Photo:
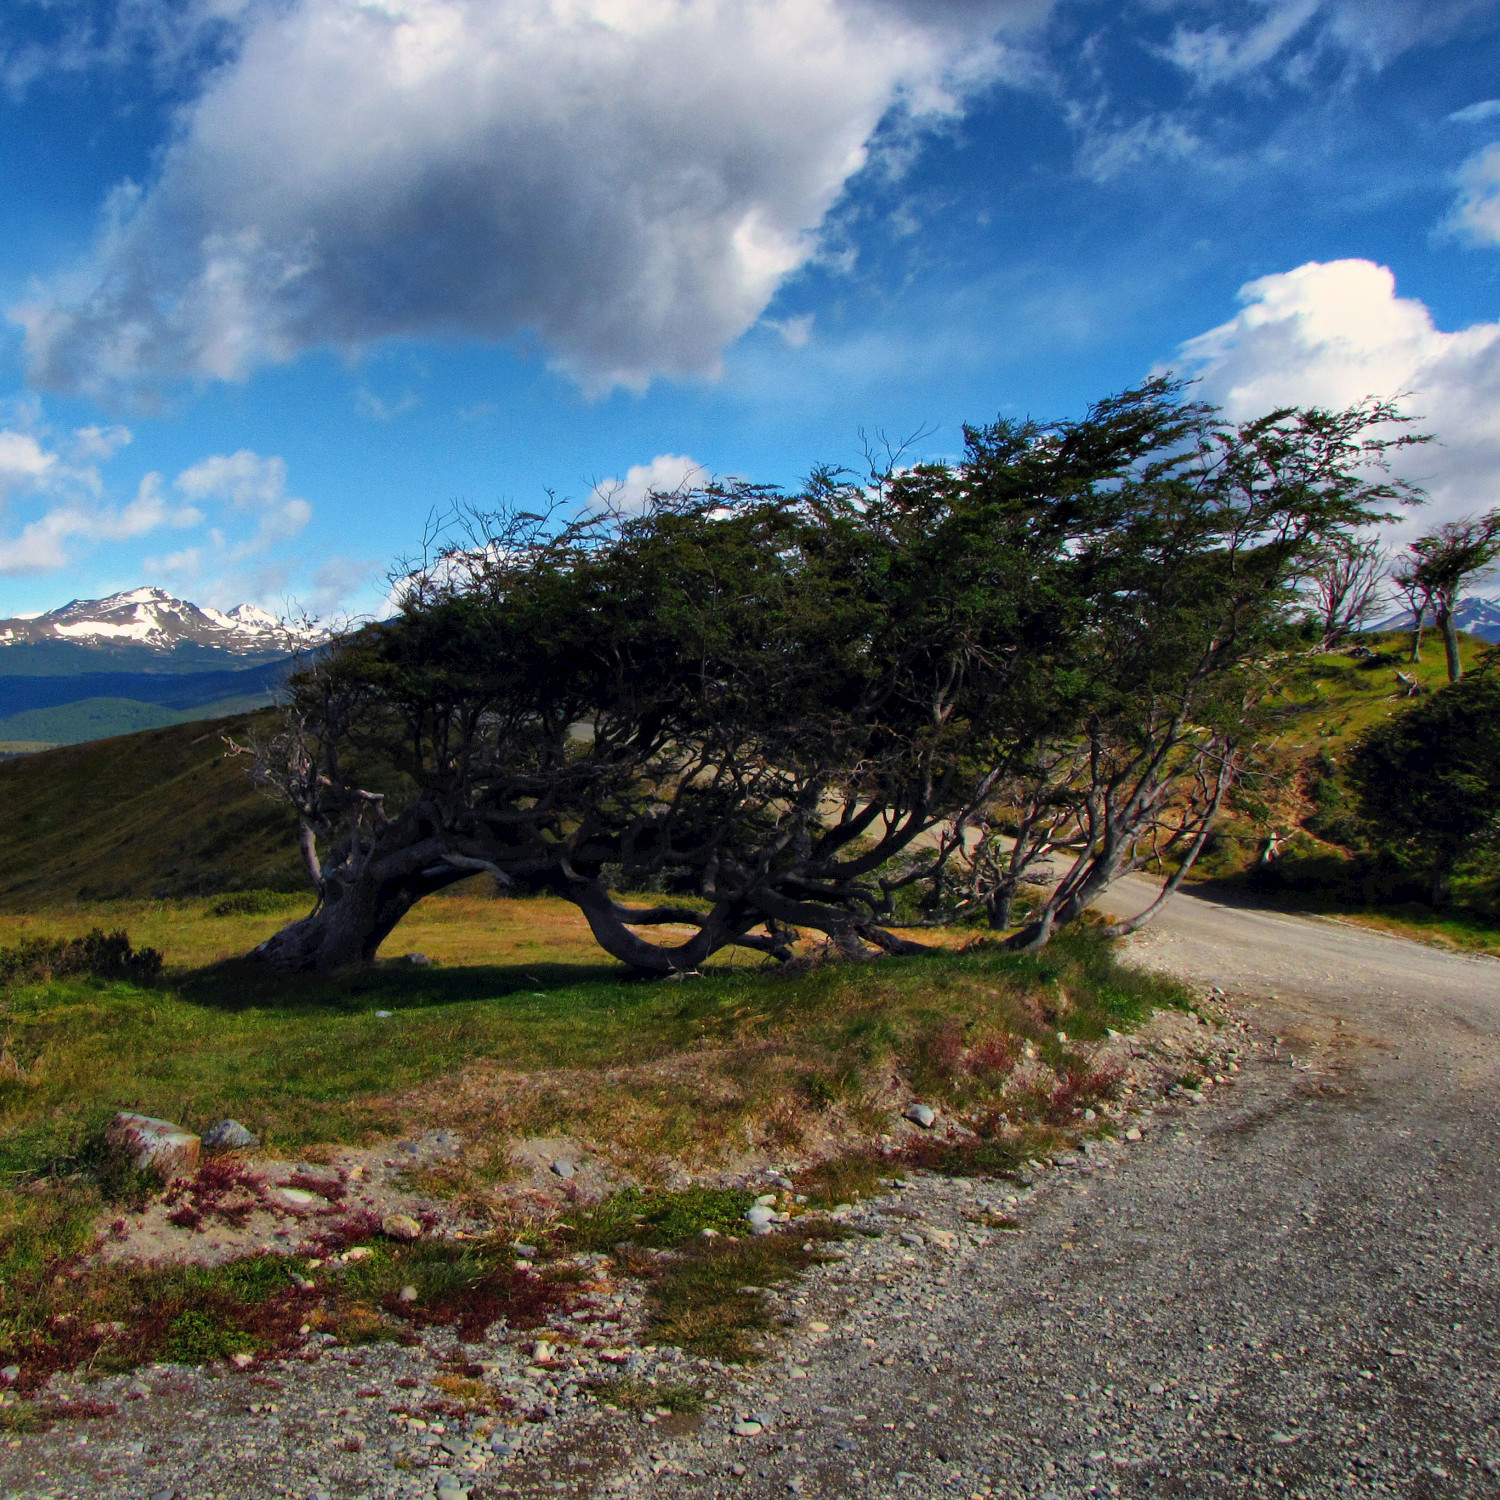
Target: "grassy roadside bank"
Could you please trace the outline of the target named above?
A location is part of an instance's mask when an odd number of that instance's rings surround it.
[[[96,1267],[85,1259],[97,1228],[150,1190],[110,1169],[99,1144],[104,1122],[121,1107],[166,1116],[196,1128],[229,1114],[261,1133],[267,1154],[313,1158],[328,1143],[368,1142],[440,1126],[461,1132],[467,1147],[443,1191],[468,1193],[505,1179],[511,1140],[553,1133],[592,1142],[648,1185],[669,1165],[694,1170],[751,1152],[849,1161],[798,1183],[811,1207],[853,1190],[879,1165],[858,1143],[878,1142],[903,1098],[923,1097],[966,1125],[982,1169],[1009,1169],[1025,1143],[1074,1128],[1119,1082],[1094,1062],[1094,1043],[1188,997],[1169,981],[1120,968],[1093,931],[1076,931],[1039,956],[980,951],[779,971],[723,965],[685,982],[639,983],[595,956],[577,914],[560,903],[463,899],[428,903],[391,946],[419,948],[439,961],[422,967],[397,959],[330,981],[273,984],[212,960],[286,919],[280,912],[210,915],[213,903],[133,904],[0,918],[0,941],[79,932],[81,921],[130,926],[134,940],[166,948],[167,974],[154,986],[80,979],[13,985],[0,998],[0,1353],[37,1373],[68,1363],[258,1353],[285,1346],[307,1325],[350,1339],[400,1337],[413,1321],[395,1294],[409,1284],[433,1318],[454,1318],[477,1298],[520,1327],[542,1284],[570,1296],[567,1258],[592,1241],[578,1223],[555,1244],[559,1265],[517,1278],[511,1241],[521,1226],[500,1217],[475,1241],[394,1245],[357,1217],[325,1229],[328,1256],[368,1250],[309,1301],[306,1258],[254,1257],[222,1267]],[[681,1261],[702,1295],[652,1273],[664,1310],[678,1297],[682,1332],[725,1277],[756,1281],[739,1260],[772,1252],[750,1240],[720,1265],[696,1239]],[[695,1199],[668,1236],[694,1237],[723,1207]],[[610,1241],[664,1243],[645,1213]],[[703,1347],[742,1348],[721,1328]]]

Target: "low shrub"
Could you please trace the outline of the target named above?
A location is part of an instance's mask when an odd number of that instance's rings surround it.
[[[124,980],[139,984],[150,984],[160,977],[164,956],[155,948],[134,949],[127,932],[120,930],[107,934],[97,927],[84,936],[70,939],[29,938],[12,947],[0,948],[0,984],[39,982],[68,977],[92,977],[107,980]]]
[[[229,894],[208,909],[208,915],[214,917],[225,917],[272,914],[283,911],[291,899],[286,893],[267,889],[250,889]]]

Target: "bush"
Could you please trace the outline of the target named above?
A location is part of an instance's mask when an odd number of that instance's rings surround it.
[[[163,965],[163,954],[152,948],[134,950],[127,932],[120,930],[107,934],[95,927],[86,936],[68,939],[28,939],[13,947],[0,949],[0,984],[43,982],[55,978],[83,976],[148,984],[159,978]]]
[[[1500,849],[1500,674],[1484,672],[1455,683],[1367,731],[1353,746],[1346,773],[1359,801],[1360,814],[1376,847],[1388,858],[1426,880],[1433,905],[1443,904],[1454,872],[1462,864]]]
[[[251,889],[230,894],[210,907],[208,915],[215,917],[270,914],[281,912],[289,902],[287,894],[267,889]]]

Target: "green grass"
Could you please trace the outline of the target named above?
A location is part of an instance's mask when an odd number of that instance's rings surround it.
[[[467,1138],[465,1162],[479,1184],[502,1173],[508,1142],[524,1135],[569,1134],[604,1144],[647,1176],[665,1159],[713,1163],[757,1143],[768,1152],[801,1152],[833,1130],[889,1128],[877,1098],[894,1069],[918,1084],[924,1096],[975,1121],[998,1152],[1029,1111],[1044,1123],[1076,1120],[1086,1099],[1087,1043],[1159,1006],[1186,1003],[1186,993],[1168,981],[1120,968],[1092,929],[1074,929],[1039,956],[985,949],[792,972],[720,968],[677,984],[632,981],[613,963],[547,962],[530,955],[531,933],[546,933],[554,952],[587,951],[582,919],[561,903],[464,899],[429,903],[427,935],[463,951],[487,921],[490,945],[522,961],[433,965],[382,963],[337,979],[288,983],[232,963],[172,969],[157,986],[79,979],[9,986],[0,995],[0,1282],[10,1290],[0,1312],[0,1342],[40,1369],[79,1359],[203,1358],[285,1342],[296,1299],[278,1291],[259,1314],[255,1277],[277,1277],[284,1262],[245,1262],[243,1272],[181,1267],[69,1279],[97,1229],[151,1186],[112,1167],[101,1146],[102,1126],[117,1109],[136,1109],[197,1127],[231,1114],[285,1152],[448,1124]],[[770,1256],[787,1255],[785,1275],[821,1252],[788,1241],[731,1243],[749,1200],[745,1193],[694,1188],[684,1193],[628,1192],[572,1217],[550,1240],[560,1252],[628,1243],[680,1252],[653,1290],[661,1336],[724,1357],[744,1357],[767,1327],[758,1301],[733,1288],[769,1284]],[[422,1242],[351,1267],[323,1315],[349,1341],[393,1336],[384,1303],[401,1283],[421,1287],[411,1319],[473,1319],[517,1295],[482,1252]],[[153,1322],[99,1348],[48,1332],[69,1297],[91,1299],[77,1326],[90,1329],[134,1305],[153,1309]],[[1056,1083],[1038,1096],[1005,1094],[996,1059],[1028,1042],[1056,1069]],[[176,906],[184,951],[211,949],[224,925],[279,922],[277,913],[213,918],[205,901]],[[1065,1004],[1070,1044],[1059,1044],[1052,1015]],[[853,1189],[830,1167],[825,1191],[844,1195]],[[812,1103],[807,1079],[827,1084]]]
[[[1399,670],[1433,692],[1448,682],[1441,639],[1430,630],[1424,638],[1423,661],[1414,665],[1408,661],[1410,632],[1363,635],[1359,640],[1377,654],[1373,661],[1359,662],[1343,651],[1313,657],[1300,681],[1293,684],[1275,704],[1274,747],[1304,755],[1326,749],[1335,755],[1362,730],[1408,705],[1395,674]],[[1472,636],[1460,636],[1460,654],[1466,670],[1471,670],[1488,644]]]
[[[898,1056],[926,1096],[972,1104],[1000,1081],[961,1061],[993,1038],[1029,1036],[1057,1064],[1066,1058],[1034,997],[1069,993],[1068,1032],[1081,1043],[1137,1019],[1152,1005],[1181,1002],[1182,992],[1168,982],[1120,969],[1092,934],[1079,931],[1037,957],[992,951],[819,968],[793,977],[719,969],[696,981],[674,985],[634,982],[615,964],[520,963],[423,968],[387,963],[334,980],[293,983],[229,964],[177,976],[154,988],[77,979],[11,987],[0,1003],[0,1030],[13,1065],[0,1082],[0,1181],[69,1172],[85,1159],[106,1119],[118,1109],[136,1109],[200,1127],[229,1114],[250,1126],[274,1149],[352,1140],[401,1129],[412,1109],[402,1095],[465,1070],[581,1073],[560,1096],[512,1101],[509,1119],[485,1098],[422,1102],[429,1116],[464,1128],[541,1133],[569,1125],[617,1138],[636,1122],[659,1147],[688,1149],[731,1134],[748,1114],[784,1102],[807,1115],[806,1078],[826,1080],[827,1108],[860,1089],[866,1073]],[[683,1065],[676,1085],[648,1074],[634,1082],[614,1075],[666,1059]],[[736,1093],[710,1101],[724,1070],[714,1061],[727,1059]],[[493,903],[522,924],[528,902]]]
[[[764,1356],[767,1338],[776,1325],[776,1315],[762,1291],[787,1283],[809,1269],[830,1259],[827,1246],[843,1237],[843,1231],[826,1224],[811,1222],[784,1233],[738,1240],[703,1242],[669,1265],[657,1278],[650,1295],[648,1329],[655,1339],[704,1357],[740,1363],[752,1362]]]

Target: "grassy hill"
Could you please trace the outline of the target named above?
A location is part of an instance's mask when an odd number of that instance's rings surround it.
[[[1303,756],[1327,753],[1335,756],[1365,728],[1410,704],[1396,675],[1398,671],[1415,680],[1427,691],[1436,691],[1447,683],[1441,638],[1430,630],[1424,642],[1423,661],[1414,665],[1407,660],[1410,643],[1409,631],[1362,636],[1362,642],[1374,655],[1362,661],[1343,651],[1313,658],[1305,679],[1288,690],[1276,708],[1277,729],[1273,747],[1284,754]],[[1488,645],[1477,637],[1460,636],[1460,649],[1466,672],[1472,669]]]
[[[89,698],[52,707],[27,710],[0,719],[0,744],[30,743],[52,746],[69,745],[132,734],[140,731],[249,713],[265,705],[266,694],[246,694],[180,710],[134,699],[109,696]]]
[[[158,898],[262,887],[297,890],[306,884],[295,849],[295,822],[288,811],[257,792],[246,774],[246,762],[225,757],[221,734],[241,736],[270,716],[246,715],[205,724],[198,722],[59,748],[0,762],[0,905],[13,909],[109,898]]]

